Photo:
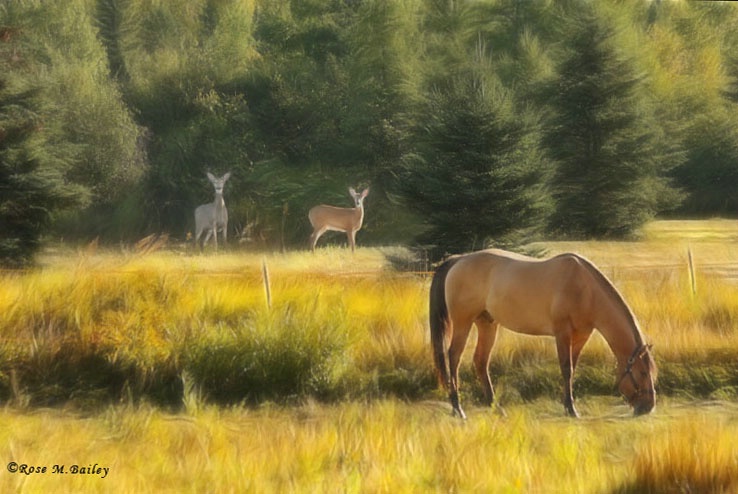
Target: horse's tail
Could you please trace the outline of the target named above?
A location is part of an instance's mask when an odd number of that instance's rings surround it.
[[[446,291],[445,284],[448,273],[458,260],[458,258],[449,258],[438,267],[433,276],[430,289],[429,311],[430,327],[430,333],[433,357],[440,386],[447,388],[449,384],[449,373],[447,361],[445,353],[445,337],[449,319],[448,308],[446,302]]]

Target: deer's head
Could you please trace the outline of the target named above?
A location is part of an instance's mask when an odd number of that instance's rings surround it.
[[[363,191],[361,193],[357,193],[353,187],[349,187],[349,192],[355,202],[355,207],[361,208],[363,204],[363,200],[366,198],[369,193],[369,188],[367,188]]]
[[[208,172],[207,175],[208,178],[212,184],[215,190],[216,194],[220,194],[222,195],[225,183],[230,178],[231,174],[230,172],[225,173],[222,177],[218,178],[213,175],[212,173]]]

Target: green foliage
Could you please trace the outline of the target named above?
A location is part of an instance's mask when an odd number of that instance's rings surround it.
[[[86,2],[76,1],[67,3],[42,3],[39,13],[39,20],[51,18],[53,23],[44,22],[44,30],[34,23],[25,27],[38,33],[39,42],[43,44],[48,63],[48,73],[43,96],[50,104],[44,118],[55,126],[54,142],[75,145],[76,152],[66,178],[89,189],[96,204],[110,205],[124,197],[126,193],[144,174],[145,158],[138,142],[141,131],[134,122],[130,110],[124,103],[118,86],[109,77],[106,56],[98,40],[94,20],[86,7]]]
[[[49,218],[49,203],[53,204],[53,199],[44,193],[53,191],[53,183],[44,182],[44,176],[38,174],[39,163],[28,156],[28,151],[24,148],[30,144],[28,140],[34,126],[32,113],[24,108],[23,96],[19,94],[10,94],[6,89],[0,93],[0,118],[2,118],[2,133],[0,139],[0,217],[2,231],[0,239],[0,261],[5,266],[20,266],[30,262],[39,245],[39,236]],[[6,86],[6,80],[0,80],[0,86]]]
[[[732,216],[738,213],[738,199],[735,194],[735,189],[738,184],[738,140],[735,132],[737,121],[735,117],[722,113],[701,116],[693,122],[687,140],[687,159],[684,164],[674,171],[677,183],[691,192],[682,205],[682,211],[700,214],[716,214]]]
[[[339,328],[327,327],[320,322],[298,318],[288,311],[282,315],[273,315],[273,321],[261,327],[247,323],[242,327],[213,329],[203,337],[190,341],[184,351],[184,368],[210,400],[223,403],[235,403],[243,401],[254,403],[270,400],[282,400],[310,396],[326,398],[335,395],[340,386],[338,371],[345,366],[346,338]]]
[[[361,2],[269,0],[73,0],[65,2],[24,1],[5,3],[0,10],[7,77],[33,81],[35,108],[48,155],[56,158],[61,179],[77,187],[78,201],[72,213],[54,214],[59,235],[125,241],[163,230],[180,239],[192,230],[192,210],[212,197],[204,172],[234,172],[226,192],[234,230],[258,232],[259,244],[286,248],[304,243],[307,210],[317,202],[341,203],[345,187],[370,183],[373,189],[363,234],[366,242],[411,242],[428,217],[449,215],[449,205],[461,216],[489,201],[494,224],[468,244],[444,247],[442,251],[485,245],[488,240],[506,244],[530,237],[551,207],[556,209],[548,231],[559,236],[627,236],[647,219],[681,205],[680,213],[734,214],[737,208],[729,193],[733,186],[735,90],[738,10],[719,2],[649,2],[645,0],[570,2],[371,0]],[[460,188],[456,200],[425,205],[434,210],[404,208],[415,201],[414,192],[438,196],[438,173],[422,179],[427,167],[444,168],[444,162],[431,154],[443,144],[430,142],[441,121],[453,113],[474,115],[464,145],[444,152],[451,184],[471,180],[460,163],[471,158],[463,148],[485,146],[474,140],[491,133],[520,134],[514,147],[492,145],[484,152],[506,176],[487,177],[500,199]],[[414,177],[410,188],[397,185],[407,174]],[[467,225],[462,237],[479,230],[479,225]],[[450,224],[448,219],[435,221],[439,230]],[[480,87],[489,86],[489,95],[479,95]],[[18,32],[28,43],[17,46]],[[671,179],[685,192],[675,192]],[[536,132],[548,137],[540,144]]]
[[[55,3],[30,1],[10,4],[0,9],[0,19],[10,35],[4,41],[6,60],[13,62],[8,67],[13,77],[25,77],[34,88],[34,109],[38,133],[36,146],[40,150],[33,153],[41,162],[40,167],[56,169],[58,186],[68,191],[68,205],[75,205],[74,214],[64,214],[65,221],[76,217],[83,225],[88,218],[87,207],[109,209],[141,179],[145,166],[145,155],[139,143],[140,130],[134,123],[115,83],[108,78],[105,54],[98,42],[93,19],[87,10],[87,3],[82,1]],[[17,192],[33,201],[30,191]],[[58,208],[48,207],[45,214],[55,214]],[[27,221],[38,226],[39,221],[28,216]],[[64,233],[77,233],[76,227]],[[48,226],[39,228],[43,233]],[[57,164],[43,163],[50,160]]]
[[[491,61],[495,71],[505,86],[513,88],[516,97],[522,100],[533,98],[540,84],[553,75],[556,43],[559,39],[557,32],[557,11],[552,3],[539,1],[522,4],[514,0],[505,0],[494,2],[480,2],[474,4],[468,16],[470,35],[479,44],[478,49]]]
[[[40,74],[24,65],[24,57],[30,57],[40,46],[26,36],[18,24],[11,22],[6,25],[0,24],[0,265],[7,267],[21,267],[30,264],[54,213],[61,208],[80,202],[84,197],[84,190],[67,183],[65,176],[69,169],[69,159],[75,154],[65,141],[55,142],[55,134],[46,121],[49,109],[44,100],[43,89],[36,79]],[[9,6],[0,6],[0,11],[8,21],[21,22],[15,16],[20,14]]]
[[[735,71],[731,62],[737,47],[738,10],[723,2],[663,2],[651,4],[652,22],[645,42],[652,57],[645,68],[651,75],[651,86],[659,102],[658,115],[670,139],[680,141],[684,148],[685,159],[670,173],[687,195],[677,213],[692,215],[734,215],[736,211],[732,195],[727,192],[735,183],[732,171],[737,143],[734,132],[727,130],[734,127],[735,103],[731,98]]]
[[[547,210],[545,184],[547,170],[536,134],[538,128],[524,115],[516,114],[510,95],[495,79],[469,73],[452,81],[449,88],[431,95],[422,138],[425,144],[419,155],[409,157],[406,162],[407,168],[401,179],[402,192],[408,206],[422,217],[428,228],[418,239],[420,243],[430,247],[432,258],[436,259],[447,253],[458,253],[491,246],[509,247],[519,244],[541,231]]]
[[[568,51],[549,90],[553,113],[547,128],[547,142],[553,158],[557,161],[557,169],[553,179],[553,192],[557,208],[551,222],[552,230],[561,234],[582,238],[621,237],[629,235],[659,212],[674,204],[670,201],[676,198],[665,177],[668,170],[678,164],[679,156],[665,137],[656,119],[641,76],[632,57],[622,53],[616,42],[619,34],[613,19],[599,13],[590,4],[582,2],[575,15],[566,19],[563,28],[568,36]]]
[[[340,132],[344,106],[342,99],[345,93],[345,75],[342,65],[346,49],[340,38],[340,11],[334,2],[312,2],[309,7],[299,8],[293,1],[265,2],[260,11],[260,22],[255,32],[256,39],[269,55],[260,60],[251,74],[244,89],[251,97],[250,103],[255,125],[260,139],[269,150],[268,159],[276,159],[294,167],[302,167],[315,162],[330,162],[338,168],[336,132]]]

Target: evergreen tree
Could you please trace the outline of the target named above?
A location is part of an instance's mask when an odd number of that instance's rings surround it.
[[[39,96],[40,90],[34,81],[34,77],[24,69],[31,51],[23,37],[22,31],[11,24],[0,24],[0,265],[14,268],[29,265],[39,247],[41,238],[48,228],[52,214],[61,207],[74,205],[82,193],[79,188],[69,185],[64,177],[67,166],[63,153],[55,146],[48,142],[44,130],[44,116]]]
[[[548,127],[547,144],[558,166],[553,181],[553,192],[557,207],[552,219],[551,228],[555,233],[579,238],[626,237],[661,210],[675,205],[677,196],[664,177],[670,168],[679,164],[681,155],[671,149],[653,114],[652,108],[644,90],[644,76],[637,71],[635,61],[617,49],[615,22],[598,14],[589,2],[576,2],[564,24],[568,52],[560,66],[558,78],[549,87],[547,94],[554,115]]]
[[[701,115],[696,118],[686,138],[687,160],[684,165],[674,171],[675,180],[689,193],[682,205],[682,211],[690,214],[711,215],[715,214],[733,216],[738,212],[738,196],[735,192],[738,188],[738,139],[736,132],[738,118],[725,111],[718,111],[711,115]]]
[[[430,248],[433,260],[447,253],[457,253],[493,246],[510,248],[530,240],[542,227],[548,208],[548,197],[545,190],[547,167],[539,146],[537,128],[525,115],[516,112],[510,95],[493,76],[485,76],[479,72],[457,77],[444,89],[433,92],[425,116],[426,125],[422,129],[420,153],[408,157],[401,185],[407,204],[424,222],[426,229],[417,239],[420,244]]]
[[[729,81],[728,86],[724,92],[726,98],[733,103],[738,104],[738,55],[734,55],[733,57],[728,59],[726,66],[727,65],[729,76]]]
[[[68,239],[72,233],[95,237],[110,227],[110,211],[117,202],[125,200],[144,172],[145,160],[139,141],[139,130],[123,100],[118,85],[110,79],[105,53],[98,38],[91,3],[85,0],[71,0],[67,2],[12,2],[0,7],[0,25],[16,25],[24,35],[8,42],[8,48],[22,50],[23,62],[8,67],[15,77],[23,75],[38,88],[33,103],[40,120],[45,148],[64,165],[64,179],[69,183],[80,185],[78,207],[64,215],[63,220],[54,222]]]

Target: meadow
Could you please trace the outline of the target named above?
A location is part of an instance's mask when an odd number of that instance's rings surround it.
[[[0,292],[0,445],[7,467],[0,474],[0,491],[11,492],[732,492],[738,488],[738,372],[738,221],[658,221],[647,226],[637,242],[542,243],[531,247],[551,254],[574,250],[592,259],[623,293],[653,346],[659,369],[657,409],[651,415],[635,419],[614,389],[614,357],[598,335],[585,348],[576,376],[575,392],[582,420],[566,419],[560,401],[561,383],[553,340],[501,333],[490,367],[502,411],[483,408],[467,355],[462,371],[462,394],[470,418],[465,422],[452,417],[444,393],[437,389],[430,356],[427,322],[428,274],[397,269],[386,260],[406,255],[401,249],[359,248],[356,253],[333,247],[311,253],[252,254],[241,251],[201,255],[177,247],[111,252],[90,247],[78,250],[59,247],[46,251],[37,270],[3,273]],[[12,473],[13,464],[47,468],[44,473]],[[87,473],[71,473],[73,464]],[[105,479],[95,471],[108,467]]]

